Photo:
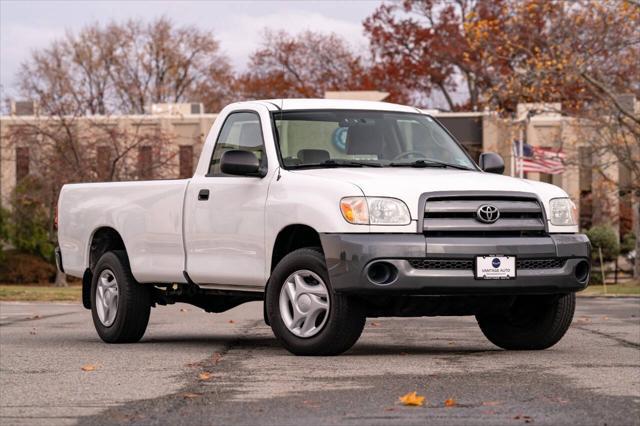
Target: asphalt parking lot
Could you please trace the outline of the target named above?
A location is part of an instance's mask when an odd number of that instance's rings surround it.
[[[246,304],[223,314],[207,314],[194,307],[181,304],[153,309],[149,329],[141,343],[128,345],[106,345],[99,340],[93,328],[89,312],[74,304],[0,303],[0,424],[77,424],[310,424],[462,424],[536,424],[627,425],[640,424],[640,298],[589,298],[581,297],[573,325],[563,340],[553,348],[542,352],[505,352],[484,339],[473,318],[436,318],[368,319],[364,334],[355,347],[342,356],[325,358],[292,356],[281,348],[261,319],[262,309],[259,303]],[[398,397],[413,390],[427,398],[423,407],[405,407],[398,403]],[[446,399],[456,401],[450,408],[444,405]]]

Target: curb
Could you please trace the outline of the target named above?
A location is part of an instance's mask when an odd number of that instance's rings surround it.
[[[578,297],[587,298],[630,298],[628,299],[636,298],[640,298],[640,295],[634,294],[613,294],[609,295],[599,294],[582,294],[578,293],[577,295]]]

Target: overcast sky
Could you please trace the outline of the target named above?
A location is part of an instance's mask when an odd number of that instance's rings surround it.
[[[336,1],[179,1],[139,1],[109,0],[65,1],[47,0],[31,1],[0,0],[0,83],[2,87],[2,98],[13,95],[15,76],[20,63],[27,59],[31,50],[47,46],[52,40],[64,36],[66,30],[76,31],[95,22],[119,21],[132,18],[148,20],[161,16],[168,16],[180,25],[194,25],[213,32],[221,44],[222,49],[237,69],[244,69],[250,53],[260,45],[261,32],[264,28],[283,29],[294,33],[308,29],[325,32],[334,32],[343,36],[356,48],[366,48],[367,44],[362,32],[362,21],[380,4],[380,0]]]

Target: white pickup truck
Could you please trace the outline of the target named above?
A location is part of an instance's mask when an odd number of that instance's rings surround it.
[[[367,317],[399,316],[474,315],[487,339],[505,349],[546,349],[559,341],[570,325],[575,309],[575,293],[588,285],[590,269],[588,238],[578,233],[574,205],[563,190],[550,184],[501,176],[505,164],[496,153],[483,153],[477,165],[444,127],[432,117],[413,107],[374,102],[299,99],[233,103],[222,110],[206,139],[194,176],[190,179],[65,185],[59,198],[58,268],[83,280],[83,305],[91,311],[97,332],[105,342],[136,342],[144,335],[152,306],[186,302],[210,312],[222,312],[249,301],[264,300],[264,318],[285,348],[298,355],[333,355],[349,349],[359,338]]]

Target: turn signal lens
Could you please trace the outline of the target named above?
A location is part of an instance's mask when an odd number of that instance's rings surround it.
[[[348,197],[341,200],[340,205],[341,211],[343,216],[346,221],[352,224],[360,224],[369,225],[369,217],[367,203],[365,197]]]

